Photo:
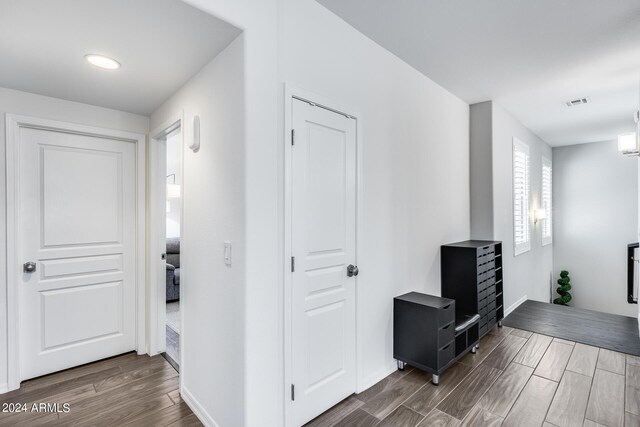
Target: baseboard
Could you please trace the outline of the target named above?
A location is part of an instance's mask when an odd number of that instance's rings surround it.
[[[370,376],[360,384],[356,391],[357,393],[361,393],[379,382],[394,372],[397,368],[397,363],[394,361],[389,363],[385,368]]]
[[[182,400],[186,403],[196,416],[205,426],[210,427],[220,427],[207,412],[194,396],[183,386],[180,393]]]
[[[3,394],[8,392],[9,390],[8,384],[7,383],[4,383],[0,384],[0,394]]]
[[[512,312],[519,306],[527,300],[527,295],[525,295],[517,301],[506,309],[504,313],[504,317],[508,316],[511,312]]]

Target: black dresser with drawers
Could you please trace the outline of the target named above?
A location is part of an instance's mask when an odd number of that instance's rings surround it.
[[[399,369],[403,369],[406,363],[438,376],[443,371],[455,360],[455,300],[413,292],[394,298],[394,357],[398,362]]]
[[[479,326],[479,336],[483,336],[497,324],[501,326],[501,322],[504,316],[503,292],[502,249],[501,241],[488,241],[471,240],[441,246],[441,293],[443,297],[456,300],[456,317],[478,313],[480,315]]]
[[[474,352],[479,341],[478,320],[478,315],[457,317],[456,312],[456,304],[455,300],[413,292],[394,298],[394,357],[398,362],[398,369],[403,370],[406,363],[433,374],[432,381],[436,386],[439,382],[439,375],[468,351]]]

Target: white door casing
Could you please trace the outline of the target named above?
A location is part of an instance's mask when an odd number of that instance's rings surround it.
[[[356,262],[356,120],[303,101],[294,100],[292,118],[295,140],[291,156],[291,254],[295,259],[291,280],[291,378],[294,394],[290,409],[292,425],[302,425],[356,391],[356,277],[347,277],[347,266]]]
[[[17,164],[12,171],[10,196],[17,205],[11,219],[16,228],[11,240],[13,252],[9,272],[14,279],[11,318],[18,336],[12,343],[18,350],[19,370],[16,375],[17,361],[10,362],[11,388],[16,388],[16,381],[31,378],[137,349],[140,337],[137,305],[145,298],[136,285],[141,273],[138,256],[144,256],[144,249],[140,255],[140,213],[139,196],[140,186],[137,161],[140,151],[144,152],[144,136],[107,130],[101,135],[95,127],[79,133],[81,126],[69,125],[74,131],[64,129],[64,124],[55,123],[56,127],[19,125],[14,117],[7,117],[7,123],[11,130],[11,153]],[[36,270],[30,273],[23,271],[23,264],[30,261],[35,262]]]
[[[166,261],[162,256],[166,251],[166,219],[167,149],[166,140],[168,135],[180,129],[182,137],[183,112],[179,112],[167,121],[150,133],[149,156],[149,187],[149,225],[148,242],[149,248],[148,257],[147,276],[149,283],[149,322],[150,326],[149,347],[150,356],[166,351]],[[184,249],[184,240],[180,244]],[[181,211],[180,219],[184,217]],[[185,313],[182,309],[181,316]],[[182,362],[178,361],[181,367]],[[182,357],[184,352],[180,352]],[[182,141],[181,146],[185,145]]]

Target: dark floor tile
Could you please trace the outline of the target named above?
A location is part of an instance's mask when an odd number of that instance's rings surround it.
[[[366,402],[362,407],[363,410],[381,419],[385,417],[389,414],[412,395],[430,381],[431,375],[418,370],[414,370],[402,378],[388,384],[385,389]]]
[[[349,414],[334,426],[339,427],[368,427],[376,425],[380,420],[368,413],[358,408]]]
[[[376,426],[380,427],[415,427],[424,417],[424,416],[402,405],[401,405],[385,418],[381,423]]]
[[[424,415],[429,414],[473,369],[472,366],[456,363],[444,372],[440,377],[440,382],[438,386],[427,384],[419,390],[408,400],[404,404],[411,409]]]
[[[478,402],[482,396],[491,386],[502,371],[486,366],[483,364],[473,370],[436,408],[460,420],[461,421]]]
[[[327,427],[335,425],[350,414],[352,412],[359,408],[364,403],[352,395],[314,419],[305,425],[305,427]]]

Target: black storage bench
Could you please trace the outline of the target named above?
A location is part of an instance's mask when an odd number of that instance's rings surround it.
[[[398,369],[403,370],[406,363],[433,374],[432,383],[438,385],[440,374],[468,351],[475,352],[479,341],[479,327],[478,322],[480,318],[478,313],[456,317],[456,305],[455,300],[413,292],[394,298],[394,357],[398,363]]]

